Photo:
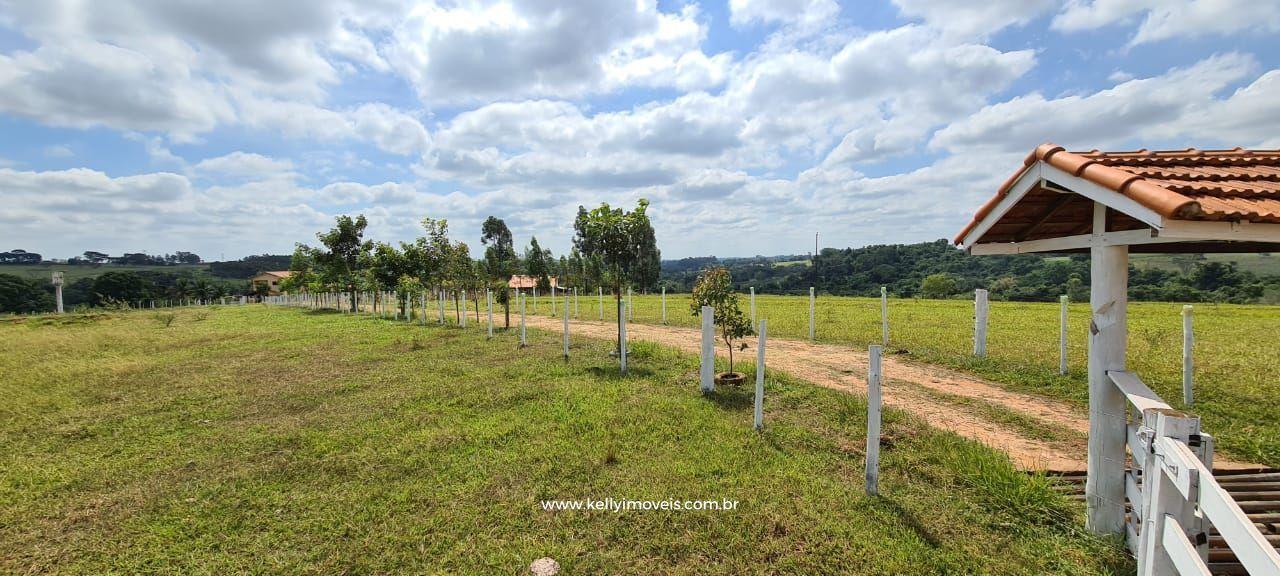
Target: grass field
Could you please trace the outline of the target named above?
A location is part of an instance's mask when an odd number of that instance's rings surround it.
[[[603,342],[575,341],[571,362],[561,361],[559,335],[531,332],[531,347],[519,351],[512,334],[486,341],[481,328],[424,327],[331,313],[251,306],[179,310],[173,323],[151,312],[13,319],[0,324],[0,572],[25,574],[426,573],[521,574],[535,557],[552,556],[571,574],[754,574],[777,573],[1091,574],[1133,571],[1120,547],[1083,534],[1081,507],[1057,494],[1044,479],[1018,473],[996,452],[891,411],[886,416],[880,499],[863,495],[864,404],[860,398],[783,378],[770,380],[764,433],[751,430],[750,394],[731,390],[705,398],[696,393],[696,361],[663,348],[635,342],[630,377],[619,377]],[[634,499],[726,499],[740,502],[733,512],[543,512],[540,500],[608,497]]]
[[[53,271],[63,271],[66,282],[73,282],[81,278],[96,277],[107,272],[132,272],[147,271],[169,273],[178,273],[187,271],[200,272],[207,272],[209,268],[207,264],[187,264],[168,266],[136,265],[103,265],[99,266],[85,265],[73,265],[46,263],[39,264],[5,265],[0,266],[0,274],[10,274],[29,279],[49,281]]]
[[[973,309],[972,300],[890,300],[891,347],[922,361],[964,369],[1017,389],[1069,400],[1081,406],[1087,406],[1087,337],[1089,311],[1087,303],[1071,304],[1069,311],[1069,374],[1058,376],[1058,303],[991,302],[987,359],[972,357]],[[1203,417],[1205,429],[1218,438],[1218,450],[1252,461],[1280,467],[1280,413],[1272,408],[1280,394],[1280,379],[1276,375],[1276,334],[1280,332],[1280,306],[1199,304],[1195,309],[1195,404],[1191,409]],[[1181,304],[1137,302],[1129,306],[1129,367],[1171,405],[1182,406]],[[844,343],[861,350],[881,339],[879,299],[819,296],[815,305],[817,340],[829,343]],[[771,336],[800,339],[808,337],[808,297],[757,296],[757,316],[768,319]],[[667,295],[668,324],[690,327],[701,326],[690,312],[688,294]],[[634,321],[655,324],[661,322],[661,297],[636,295]],[[580,299],[580,314],[595,319],[599,313],[596,294]],[[604,317],[615,319],[612,301],[605,295]],[[542,315],[550,311],[545,296],[537,307]],[[748,313],[748,297],[742,294],[741,306]]]

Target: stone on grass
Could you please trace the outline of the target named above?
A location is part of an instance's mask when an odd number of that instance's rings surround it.
[[[560,567],[558,563],[553,559],[549,557],[544,557],[538,559],[531,563],[529,570],[533,576],[553,576],[559,573]]]

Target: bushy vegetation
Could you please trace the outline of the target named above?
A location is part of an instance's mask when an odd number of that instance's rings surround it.
[[[560,335],[530,331],[530,345],[517,353],[516,337],[506,331],[487,341],[484,329],[411,325],[358,316],[253,306],[210,309],[203,323],[189,310],[178,310],[167,328],[146,312],[8,320],[0,328],[0,568],[3,573],[400,573],[519,574],[537,557],[552,556],[568,574],[1101,574],[1133,571],[1120,545],[1082,534],[1082,507],[1018,471],[995,451],[891,410],[885,414],[879,498],[865,497],[862,480],[866,404],[856,396],[773,375],[768,383],[763,434],[752,430],[750,394],[726,389],[703,398],[691,377],[697,359],[637,341],[630,377],[616,375],[607,342],[577,340],[568,363],[560,356]],[[735,511],[661,512],[543,511],[542,499],[726,499],[740,502]]]

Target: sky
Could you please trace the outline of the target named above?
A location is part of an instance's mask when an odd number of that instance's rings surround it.
[[[837,3],[833,0],[540,0],[520,1],[256,0],[0,0],[0,249],[21,248],[59,259],[85,252],[196,252],[208,260],[290,251],[344,214],[368,216],[367,237],[390,243],[419,237],[423,217],[447,219],[453,235],[480,254],[480,224],[490,214],[508,222],[520,247],[532,236],[559,255],[570,249],[577,206],[628,205],[647,197],[663,258],[800,254],[810,252],[816,232],[823,246],[845,247],[951,238],[1036,145],[1049,140],[1072,149],[1280,148],[1280,0],[873,0]]]

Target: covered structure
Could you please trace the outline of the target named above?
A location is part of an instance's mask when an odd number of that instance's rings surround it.
[[[1089,252],[1091,261],[1088,379],[1090,419],[1086,495],[1089,528],[1100,534],[1125,534],[1139,562],[1139,573],[1178,573],[1202,566],[1208,561],[1207,534],[1210,524],[1220,532],[1245,569],[1251,573],[1280,574],[1280,557],[1212,476],[1212,437],[1200,431],[1198,418],[1172,409],[1126,368],[1128,256],[1130,252],[1280,252],[1280,150],[1204,150],[1109,152],[1070,152],[1048,142],[1036,148],[954,240],[975,255],[1047,252]],[[1173,537],[1180,529],[1186,538]]]
[[[281,295],[280,285],[283,281],[292,275],[292,271],[267,271],[261,272],[250,279],[251,287],[256,293],[265,290],[266,295],[271,296]]]

